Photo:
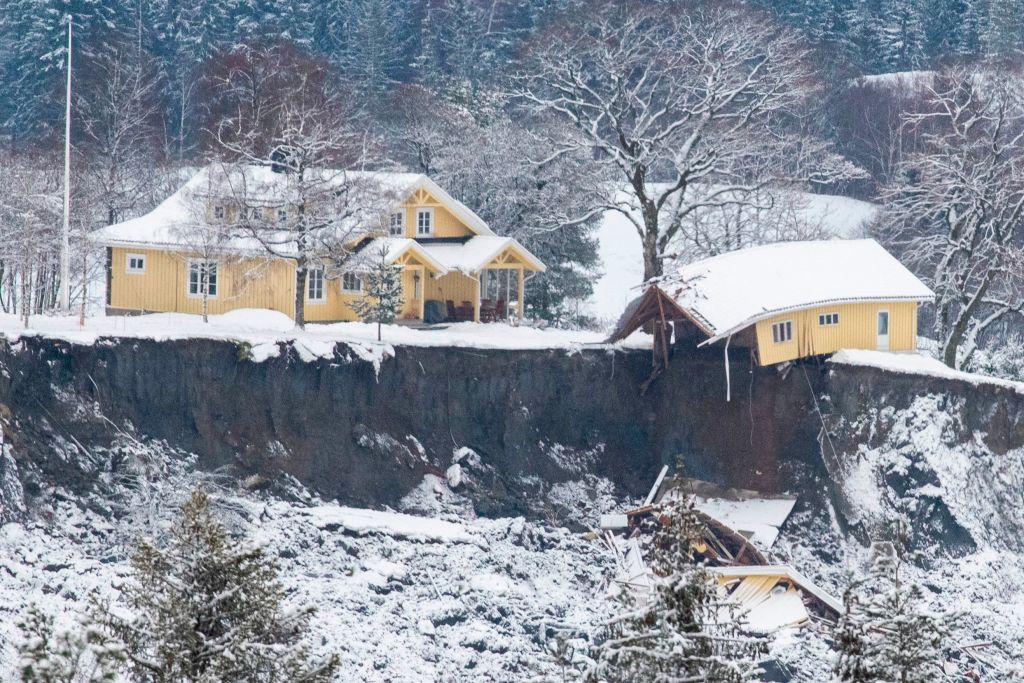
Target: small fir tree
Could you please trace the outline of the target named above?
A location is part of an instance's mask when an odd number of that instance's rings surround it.
[[[377,333],[378,341],[382,340],[382,325],[394,322],[403,303],[402,295],[401,268],[388,262],[386,248],[382,248],[378,252],[370,270],[364,276],[364,296],[350,303],[351,307],[364,322],[377,323]]]
[[[18,625],[23,637],[19,652],[19,671],[23,682],[30,683],[105,683],[119,680],[118,674],[126,660],[123,647],[85,618],[77,629],[61,630],[55,627],[53,618],[33,604],[25,612]]]
[[[336,656],[314,661],[301,642],[312,613],[309,609],[287,610],[275,565],[259,549],[235,539],[215,520],[207,493],[197,489],[183,507],[183,516],[171,533],[167,546],[161,549],[144,540],[133,558],[134,579],[122,589],[124,603],[133,615],[126,619],[108,608],[101,610],[99,621],[125,644],[132,671],[138,679],[157,683],[230,681],[327,683],[339,664]]]
[[[699,681],[710,683],[739,683],[756,680],[760,672],[758,662],[766,651],[765,639],[744,634],[741,628],[738,605],[723,598],[712,575],[696,561],[694,550],[702,535],[702,526],[691,501],[669,503],[656,515],[667,523],[660,524],[653,537],[651,569],[659,577],[652,593],[634,592],[627,587],[621,592],[619,613],[608,622],[593,653],[595,663],[586,676],[591,683],[648,680],[664,683]]]
[[[901,576],[902,560],[892,543],[884,543],[877,546],[877,555],[867,578],[853,582],[844,594],[844,611],[835,632],[834,642],[837,655],[833,670],[834,681],[845,683],[874,683],[878,681],[891,681],[901,683],[929,683],[940,679],[941,644],[948,633],[947,618],[927,612],[922,605],[924,596],[921,587]]]

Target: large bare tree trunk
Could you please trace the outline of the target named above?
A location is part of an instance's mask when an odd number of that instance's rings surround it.
[[[303,256],[297,260],[296,267],[296,283],[294,309],[295,325],[301,329],[304,329],[305,323],[305,314],[304,310],[305,298],[305,291],[307,284],[307,279],[308,273],[306,260]]]
[[[645,282],[649,281],[653,278],[660,277],[663,273],[663,262],[658,249],[658,235],[657,220],[655,217],[655,224],[653,228],[649,225],[647,225],[643,239],[643,247],[644,269],[643,277]]]

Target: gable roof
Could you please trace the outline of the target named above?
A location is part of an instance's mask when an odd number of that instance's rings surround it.
[[[461,243],[451,242],[428,242],[423,244],[423,249],[439,262],[443,264],[447,270],[465,273],[475,273],[483,268],[506,249],[510,248],[527,264],[536,271],[544,272],[547,267],[533,254],[511,237],[477,235]]]
[[[438,275],[442,275],[448,272],[447,268],[430,254],[415,240],[410,238],[390,237],[378,237],[367,241],[357,247],[358,254],[357,259],[368,265],[372,263],[372,259],[383,250],[385,261],[392,264],[407,253],[411,253],[425,264]]]
[[[724,338],[761,320],[788,311],[835,304],[895,301],[930,301],[935,297],[931,290],[873,239],[792,242],[780,243],[738,250],[689,264],[666,276],[661,286],[677,304],[696,320],[709,336],[705,344]]]
[[[287,174],[275,173],[269,166],[222,166],[211,164],[197,171],[183,186],[145,215],[97,230],[92,235],[93,240],[101,245],[164,249],[185,246],[190,242],[186,233],[200,221],[194,196],[231,196],[233,184],[244,186],[246,201],[256,205],[264,204],[270,206],[288,203],[290,191]],[[413,192],[422,189],[432,195],[477,235],[494,236],[493,231],[477,214],[449,194],[435,182],[424,174],[320,169],[306,172],[317,174],[324,184],[342,186],[348,183],[373,184],[396,197],[396,205],[404,203]],[[259,248],[251,239],[238,238],[223,245],[228,249],[244,251]],[[361,217],[368,221],[373,219],[368,215]]]

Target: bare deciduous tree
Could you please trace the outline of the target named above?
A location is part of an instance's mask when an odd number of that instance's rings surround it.
[[[294,261],[296,276],[294,311],[297,326],[304,327],[307,274],[312,266],[336,271],[349,258],[354,241],[364,233],[380,231],[382,215],[395,196],[378,175],[363,171],[369,145],[368,136],[355,125],[356,113],[345,104],[344,93],[334,89],[334,80],[326,65],[281,47],[246,49],[238,62],[228,62],[225,72],[213,80],[220,89],[222,117],[211,132],[218,148],[229,155],[231,161],[220,165],[219,192],[239,210],[232,212],[231,234],[252,241],[269,256]]]
[[[159,82],[155,66],[143,51],[134,47],[125,47],[100,56],[87,64],[82,87],[75,94],[75,120],[84,134],[76,148],[82,159],[83,180],[94,187],[97,213],[96,222],[101,225],[110,225],[134,216],[146,209],[153,200],[159,174],[153,172],[158,166],[155,151],[160,148],[157,122],[159,111]]]
[[[633,3],[604,3],[591,7],[582,26],[559,25],[534,51],[526,74],[520,78],[517,96],[536,112],[563,122],[570,134],[552,140],[555,156],[581,150],[593,154],[609,171],[605,203],[593,211],[619,210],[635,225],[643,243],[645,280],[662,275],[664,253],[687,215],[704,207],[736,203],[767,184],[854,172],[842,162],[826,173],[821,162],[836,162],[825,145],[805,136],[790,137],[781,124],[792,117],[812,88],[807,52],[795,34],[746,9],[723,6],[640,5]],[[803,159],[816,159],[820,167],[811,174],[784,162],[784,150],[801,149]],[[752,171],[771,170],[765,176]]]
[[[907,157],[901,165],[902,181],[886,191],[887,211],[879,227],[882,236],[936,292],[934,332],[940,344],[941,360],[952,368],[969,364],[983,337],[999,321],[1021,314],[1024,306],[1024,249],[1021,245],[1021,222],[1024,209],[1024,102],[1011,86],[1010,81],[998,74],[982,74],[958,68],[942,74],[928,94],[929,110],[908,116],[907,124],[922,129],[922,150]]]

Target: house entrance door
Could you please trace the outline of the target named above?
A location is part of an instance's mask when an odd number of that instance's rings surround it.
[[[877,350],[882,351],[889,351],[889,311],[883,310],[877,312]]]

